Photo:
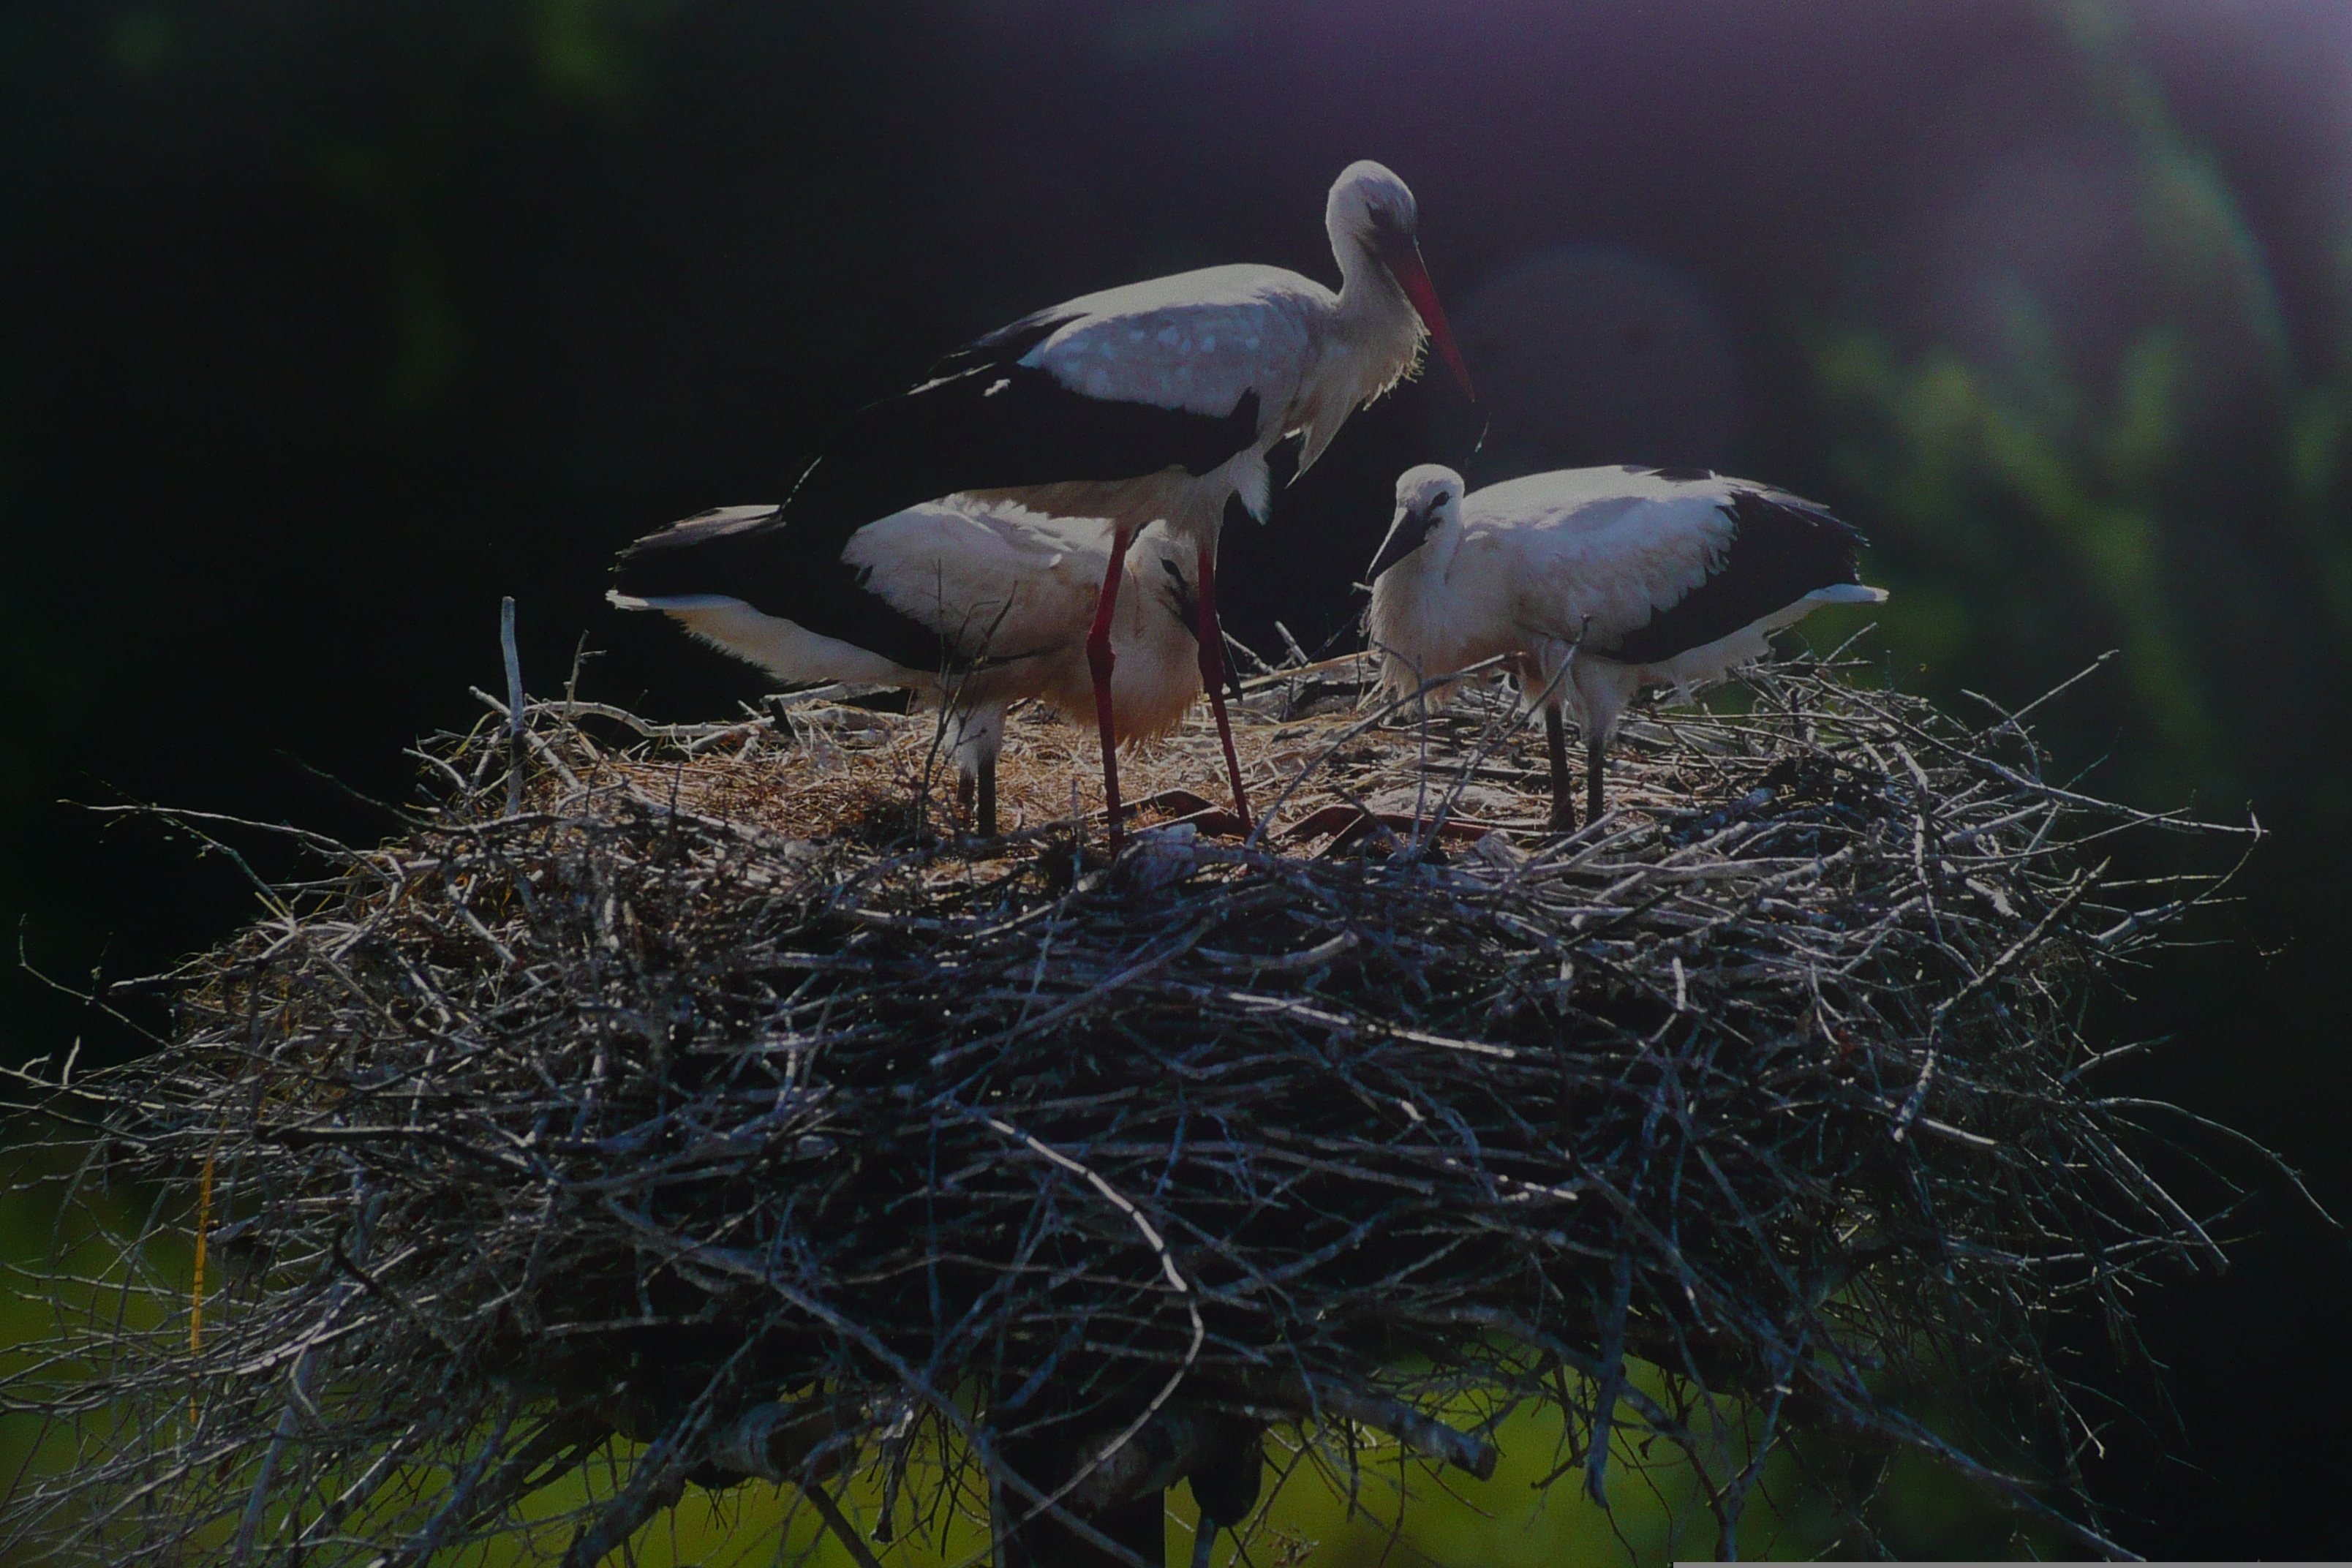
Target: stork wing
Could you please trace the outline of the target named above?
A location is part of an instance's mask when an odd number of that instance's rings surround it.
[[[1174,467],[1204,474],[1257,441],[1260,399],[1249,389],[1223,415],[1092,395],[1074,388],[1048,366],[1021,363],[1036,347],[1086,314],[1063,307],[1024,319],[955,351],[938,363],[931,380],[858,411],[843,425],[780,509],[724,509],[640,540],[621,556],[617,591],[641,599],[718,592],[919,670],[952,667],[958,657],[939,634],[870,589],[866,567],[843,559],[852,538],[866,524],[962,490],[1140,478]]]
[[[1026,318],[946,356],[930,380],[851,415],[808,468],[782,508],[782,518],[821,530],[838,542],[858,526],[918,503],[965,490],[1010,489],[1072,481],[1114,481],[1145,477],[1172,468],[1203,475],[1256,442],[1261,411],[1255,390],[1245,390],[1222,412],[1205,412],[1081,391],[1046,364],[1023,363],[1031,351],[1076,319],[1066,310]]]
[[[1594,647],[1591,651],[1628,664],[1659,663],[1730,635],[1790,607],[1817,590],[1859,582],[1858,555],[1865,542],[1858,531],[1819,506],[1785,492],[1741,487],[1719,502],[1733,529],[1704,580],[1610,646]]]
[[[758,611],[882,657],[906,668],[921,671],[958,668],[962,663],[939,632],[868,589],[866,567],[844,560],[839,543],[824,539],[814,531],[784,526],[777,508],[731,507],[703,513],[637,541],[622,552],[616,566],[615,592],[651,603],[715,595],[740,599]]]
[[[1077,645],[1088,629],[1108,552],[1098,526],[1089,520],[1048,519],[1007,503],[984,504],[962,498],[906,509],[858,530],[843,553],[845,561],[866,571],[864,586],[909,617],[929,626],[961,658],[1028,658]]]

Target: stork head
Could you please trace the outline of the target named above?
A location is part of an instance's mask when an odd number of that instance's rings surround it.
[[[1378,258],[1384,244],[1414,245],[1417,233],[1417,207],[1414,196],[1400,177],[1384,165],[1370,160],[1360,160],[1344,169],[1330,189],[1327,205],[1327,223],[1335,245],[1352,240]]]
[[[1162,602],[1186,637],[1194,638],[1200,606],[1196,584],[1181,563],[1182,552],[1165,540],[1156,548],[1148,537],[1138,547],[1137,555],[1150,554],[1158,561],[1161,575]]]
[[[1397,480],[1397,504],[1391,526],[1367,574],[1367,581],[1376,582],[1387,571],[1435,538],[1447,551],[1461,527],[1461,507],[1465,488],[1456,471],[1441,465],[1426,464],[1407,470]]]
[[[1363,160],[1349,165],[1331,187],[1327,205],[1327,228],[1344,271],[1349,271],[1349,253],[1360,254],[1386,272],[1411,304],[1465,393],[1475,402],[1475,393],[1422,257],[1417,240],[1417,206],[1412,192],[1394,173],[1377,162]]]

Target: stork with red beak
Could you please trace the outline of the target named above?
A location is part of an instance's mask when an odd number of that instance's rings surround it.
[[[1819,505],[1771,487],[1698,470],[1617,466],[1538,473],[1468,492],[1454,469],[1425,464],[1400,476],[1393,523],[1370,569],[1369,640],[1383,662],[1383,687],[1398,697],[1496,655],[1512,657],[1524,689],[1546,712],[1555,828],[1574,828],[1561,721],[1563,708],[1579,721],[1587,750],[1587,819],[1601,815],[1606,750],[1622,712],[1643,687],[1675,686],[1684,697],[1768,652],[1769,636],[1826,604],[1877,604],[1887,595],[1859,581],[1860,532]]]
[[[1271,510],[1267,452],[1287,435],[1301,437],[1300,471],[1313,465],[1350,414],[1410,374],[1428,336],[1467,395],[1472,386],[1418,248],[1415,198],[1393,172],[1365,161],[1341,172],[1327,200],[1326,226],[1342,280],[1338,290],[1281,268],[1239,264],[1174,275],[1082,297],[1025,317],[950,354],[921,384],[856,413],[812,463],[777,515],[761,526],[715,532],[694,547],[637,552],[623,560],[618,592],[643,600],[719,592],[759,605],[766,584],[796,583],[794,619],[818,635],[833,635],[811,603],[836,602],[852,620],[869,587],[844,547],[861,526],[916,504],[966,491],[1055,517],[1104,520],[1112,538],[1087,644],[1113,840],[1119,835],[1111,630],[1128,545],[1155,521],[1196,555],[1199,670],[1214,712],[1239,816],[1250,816],[1225,708],[1213,558],[1226,502],[1235,496],[1262,522]]]

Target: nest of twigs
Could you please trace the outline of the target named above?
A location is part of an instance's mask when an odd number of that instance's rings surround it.
[[[4,1393],[58,1423],[8,1518],[15,1541],[83,1559],[404,1563],[502,1535],[531,1555],[595,1563],[695,1485],[788,1481],[860,1551],[917,1551],[957,1511],[1010,1528],[1039,1513],[1118,1559],[1100,1520],[1189,1470],[1218,1520],[1246,1510],[1264,1432],[1346,1462],[1370,1431],[1474,1472],[1493,1465],[1490,1415],[1524,1400],[1565,1412],[1560,1473],[1597,1495],[1641,1453],[1679,1449],[1727,1533],[1775,1442],[1818,1430],[1928,1452],[2102,1548],[2055,1441],[1988,1452],[1930,1431],[1921,1386],[1984,1373],[2059,1429],[2070,1395],[2042,1347],[2084,1308],[2124,1319],[2130,1282],[2212,1245],[2136,1155],[2137,1110],[2085,1084],[2084,996],[2211,885],[2112,886],[2094,868],[2116,833],[2189,830],[2050,784],[2023,723],[1969,724],[1808,659],[1756,673],[1747,700],[1630,723],[1607,816],[1570,837],[1544,833],[1541,763],[1501,693],[1475,689],[1438,721],[1314,700],[1310,675],[1267,681],[1240,739],[1263,799],[1288,792],[1260,837],[1145,831],[1114,864],[1066,802],[1084,733],[1015,725],[1004,791],[1011,834],[983,846],[950,834],[928,722],[811,701],[736,724],[663,731],[586,704],[548,703],[428,744],[420,800],[377,848],[306,841],[323,874],[267,893],[265,919],[160,981],[175,1023],[161,1049],[123,1069],[40,1084],[48,1164],[113,1250],[81,1272],[110,1296],[16,1364]],[[1214,751],[1197,729],[1132,761],[1142,792],[1215,788]]]

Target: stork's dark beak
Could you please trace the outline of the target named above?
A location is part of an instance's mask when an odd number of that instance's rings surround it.
[[[1442,356],[1466,395],[1475,404],[1477,398],[1465,363],[1454,340],[1416,242],[1409,239],[1382,248],[1380,257],[1429,331]]]
[[[1435,523],[1437,510],[1433,508],[1424,512],[1405,511],[1397,518],[1368,571],[1365,581],[1376,582],[1384,572],[1408,556],[1423,543]]]

